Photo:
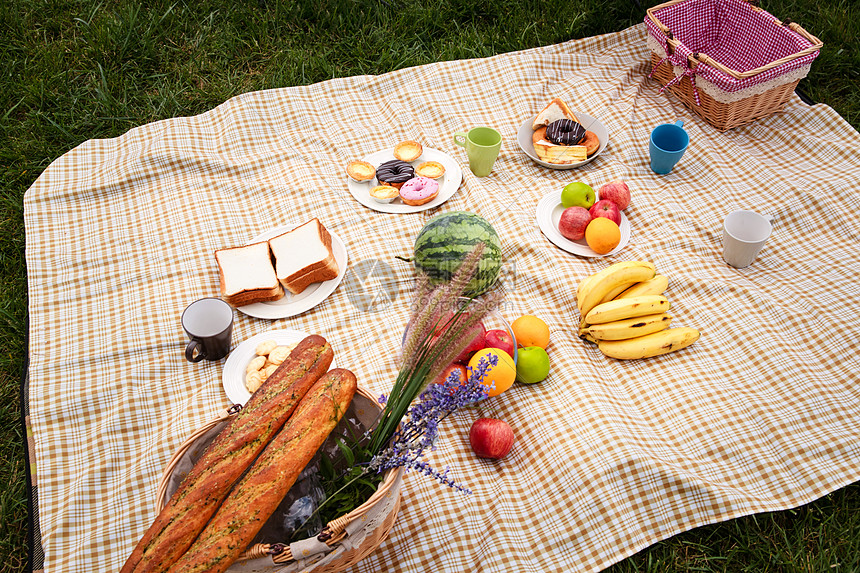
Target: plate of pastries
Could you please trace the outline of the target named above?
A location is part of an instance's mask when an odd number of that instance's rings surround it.
[[[414,213],[434,208],[448,200],[458,189],[462,181],[462,171],[457,162],[445,152],[424,146],[416,141],[409,140],[399,142],[393,148],[379,151],[361,159],[350,161],[346,167],[348,190],[359,203],[373,210],[388,213]]]
[[[600,155],[608,143],[609,135],[604,125],[596,118],[584,112],[572,110],[565,102],[558,98],[554,98],[535,116],[526,120],[519,128],[517,136],[518,143],[523,152],[540,165],[554,169],[571,169],[585,165]]]

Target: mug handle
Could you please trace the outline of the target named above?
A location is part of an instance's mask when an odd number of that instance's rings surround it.
[[[682,121],[684,120],[677,120],[674,125],[681,127],[683,127],[684,122]]]
[[[185,357],[189,362],[196,363],[200,361],[205,357],[203,351],[202,344],[196,339],[192,339],[186,347],[185,352]],[[194,350],[198,350],[196,357],[194,355]]]
[[[467,132],[455,132],[454,137],[454,143],[462,147],[466,147],[466,140],[468,135]]]

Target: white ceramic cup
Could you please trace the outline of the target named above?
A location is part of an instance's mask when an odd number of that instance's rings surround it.
[[[763,215],[749,210],[737,210],[728,214],[724,220],[723,227],[723,257],[726,263],[736,268],[746,268],[751,264],[765,244],[773,230],[774,218],[769,215]]]

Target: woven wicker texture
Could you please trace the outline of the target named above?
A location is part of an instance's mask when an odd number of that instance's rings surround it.
[[[346,279],[322,305],[295,317],[267,322],[236,313],[233,344],[273,327],[319,332],[332,342],[337,366],[349,367],[374,392],[388,391],[395,377],[397,347],[409,313],[412,268],[395,257],[410,256],[415,235],[436,211],[472,210],[488,218],[502,238],[508,294],[503,314],[510,320],[528,312],[543,317],[551,327],[551,377],[539,385],[516,385],[499,397],[446,419],[432,461],[474,492],[467,497],[414,473],[405,474],[400,512],[389,537],[353,571],[596,571],[676,532],[750,513],[787,508],[809,501],[860,478],[860,253],[856,231],[860,222],[860,135],[827,106],[807,107],[793,96],[783,112],[721,135],[646,78],[652,67],[643,24],[619,33],[476,60],[442,62],[383,75],[338,79],[314,85],[243,94],[202,115],[143,125],[116,139],[88,141],[51,164],[25,195],[30,316],[30,419],[34,442],[44,571],[117,571],[155,516],[154,497],[161,472],[181,442],[228,404],[220,381],[224,362],[190,364],[182,356],[186,340],[178,318],[188,302],[219,293],[214,249],[240,244],[273,227],[318,216],[348,247],[350,263]],[[703,338],[682,352],[648,360],[618,363],[576,337],[575,283],[612,262],[578,258],[552,246],[534,221],[538,200],[574,180],[600,184],[620,177],[631,184],[631,243],[612,260],[648,259],[668,278],[674,324],[699,327]],[[347,191],[345,165],[407,138],[446,152],[465,167],[462,187],[441,209],[408,216],[378,213],[360,206]],[[543,169],[516,147],[516,129],[555,96],[602,120],[612,137],[598,159],[574,172]],[[739,272],[721,260],[721,222],[726,213],[739,207],[775,215],[778,227],[752,267]],[[657,177],[648,168],[648,137],[655,125],[680,118],[690,135],[691,146],[670,175]],[[452,133],[480,125],[495,126],[505,138],[492,175],[479,180],[468,171],[465,150],[453,144]],[[512,425],[518,440],[507,459],[494,463],[475,458],[467,441],[468,427],[479,416],[502,417]],[[390,303],[368,309],[367,302],[386,276],[402,287]],[[823,223],[819,212],[835,203],[843,208]]]

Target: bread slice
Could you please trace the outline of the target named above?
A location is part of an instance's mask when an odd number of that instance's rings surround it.
[[[268,242],[261,242],[238,247],[216,250],[215,254],[219,272],[221,294],[224,300],[235,307],[243,306],[258,302],[268,302],[278,300],[284,296],[284,291],[275,274]]]
[[[269,240],[269,244],[275,260],[275,273],[282,286],[294,294],[300,294],[309,284],[333,279],[338,276],[339,269],[333,253],[331,235],[320,221],[315,218],[306,223]]]
[[[533,122],[533,131],[549,125],[553,122],[560,119],[570,119],[579,123],[578,119],[566,104],[558,98],[554,98],[545,108],[538,113]]]

